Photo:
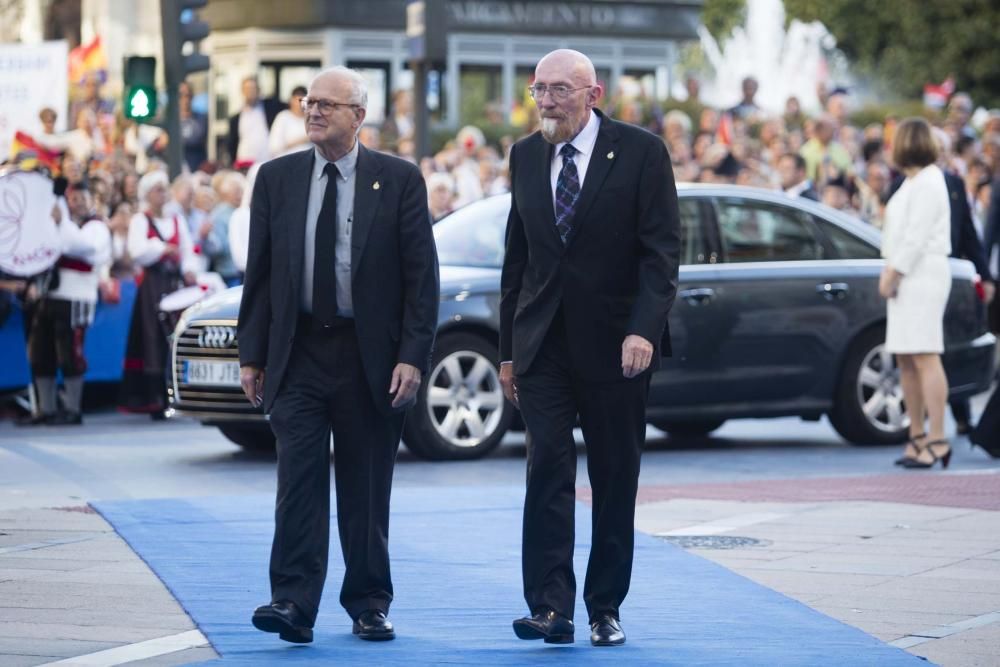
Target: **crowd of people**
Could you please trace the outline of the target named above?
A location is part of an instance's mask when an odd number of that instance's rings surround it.
[[[307,89],[296,86],[287,102],[261,96],[257,79],[248,76],[242,83],[243,105],[229,120],[229,132],[222,160],[208,161],[208,119],[193,109],[191,88],[183,83],[179,92],[185,172],[169,181],[163,153],[169,138],[159,127],[123,120],[93,81],[71,108],[72,130],[55,132],[58,110],[42,108],[31,147],[12,156],[8,164],[20,168],[40,164],[87,192],[93,217],[106,221],[111,237],[111,262],[100,271],[99,290],[103,298],[113,298],[118,280],[155,275],[164,262],[175,266],[167,286],[190,285],[198,274],[212,270],[229,285],[240,284],[246,263],[250,197],[257,168],[265,161],[308,147],[302,102]],[[767,113],[756,101],[758,83],[750,76],[743,81],[741,102],[723,110],[700,103],[697,79],[687,79],[687,100],[656,103],[643,99],[612,97],[603,103],[612,117],[644,127],[662,138],[670,154],[676,182],[727,183],[781,190],[791,196],[810,198],[883,228],[888,201],[903,177],[891,154],[899,119],[891,117],[861,127],[851,123],[851,92],[839,87],[822,94],[822,113],[807,115],[796,98],[788,98],[783,114]],[[1000,227],[993,180],[1000,175],[1000,109],[990,112],[973,128],[973,99],[957,92],[932,122],[938,166],[948,177],[961,232],[953,232],[952,254],[974,260],[991,299],[1000,256]],[[364,146],[398,155],[419,165],[427,186],[429,212],[436,220],[473,201],[510,190],[507,157],[516,136],[505,136],[492,145],[478,126],[464,126],[431,157],[416,157],[410,92],[397,91],[383,124],[362,126],[358,137]],[[139,391],[126,402],[158,415],[166,406],[163,394],[152,398]],[[538,128],[538,113],[528,113],[522,136]],[[163,371],[151,361],[158,350],[148,350],[143,368]],[[991,306],[992,328],[1000,330],[1000,308]],[[956,413],[961,429],[967,428],[968,416],[960,410]]]

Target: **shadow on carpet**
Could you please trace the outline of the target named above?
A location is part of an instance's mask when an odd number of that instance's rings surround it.
[[[345,664],[445,665],[449,664],[528,665],[568,660],[574,664],[745,665],[927,665],[924,661],[697,556],[649,536],[638,533],[631,591],[621,611],[629,642],[621,648],[591,648],[582,600],[578,601],[576,645],[558,646],[516,640],[510,622],[526,612],[521,592],[520,555],[521,489],[478,488],[434,488],[394,490],[390,538],[395,597],[390,616],[396,627],[397,640],[384,643],[363,642],[352,636],[350,620],[336,602],[343,573],[335,522],[331,531],[330,571],[313,645],[292,645],[255,630],[249,622],[253,608],[268,601],[267,567],[273,528],[273,497],[257,496],[101,502],[93,505],[157,574],[212,643],[226,665],[262,665],[310,661]],[[580,586],[589,548],[590,508],[578,505],[576,565]]]

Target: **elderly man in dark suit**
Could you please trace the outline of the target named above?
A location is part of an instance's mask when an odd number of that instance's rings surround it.
[[[541,114],[541,131],[516,143],[511,152],[512,198],[501,284],[501,380],[506,396],[519,406],[531,438],[523,528],[523,584],[530,615],[513,622],[517,637],[556,643],[572,643],[576,582],[573,570],[576,452],[572,431],[578,420],[586,440],[588,468],[593,494],[593,538],[584,592],[594,646],[624,644],[618,610],[629,589],[633,556],[634,516],[650,374],[669,351],[667,317],[676,293],[679,258],[679,213],[670,159],[662,141],[644,130],[612,120],[595,108],[603,92],[590,59],[576,51],[556,50],[539,61],[531,91]]]
[[[353,633],[366,640],[392,640],[395,631],[386,617],[393,595],[388,552],[388,528],[391,479],[404,417],[429,363],[436,325],[439,291],[436,254],[423,179],[417,167],[400,159],[364,149],[356,138],[365,117],[367,96],[364,79],[351,69],[332,68],[315,77],[303,102],[308,137],[316,147],[264,163],[258,174],[252,196],[249,250],[238,328],[242,386],[250,401],[268,411],[277,440],[278,480],[274,538],[270,561],[271,603],[258,608],[251,619],[257,628],[292,642],[311,642],[327,570],[330,487],[330,436],[333,432],[338,528],[346,569],[339,600],[353,620]]]

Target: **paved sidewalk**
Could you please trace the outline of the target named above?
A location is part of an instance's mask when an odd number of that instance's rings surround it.
[[[641,488],[636,528],[668,540],[896,646],[946,667],[1000,666],[1000,510],[1000,474],[934,473],[897,476],[658,487]],[[865,488],[881,500],[848,500],[851,496],[866,497]],[[909,503],[891,502],[894,495],[908,499]]]
[[[46,664],[81,656],[92,657],[58,664],[99,665],[122,664],[160,666],[184,664],[217,656],[161,582],[100,516],[85,506],[58,508],[0,511],[0,664],[9,667]]]

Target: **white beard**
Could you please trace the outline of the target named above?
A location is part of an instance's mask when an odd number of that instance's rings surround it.
[[[557,144],[564,140],[561,135],[565,133],[560,130],[560,119],[552,118],[541,118],[540,129],[544,139],[550,143]]]

